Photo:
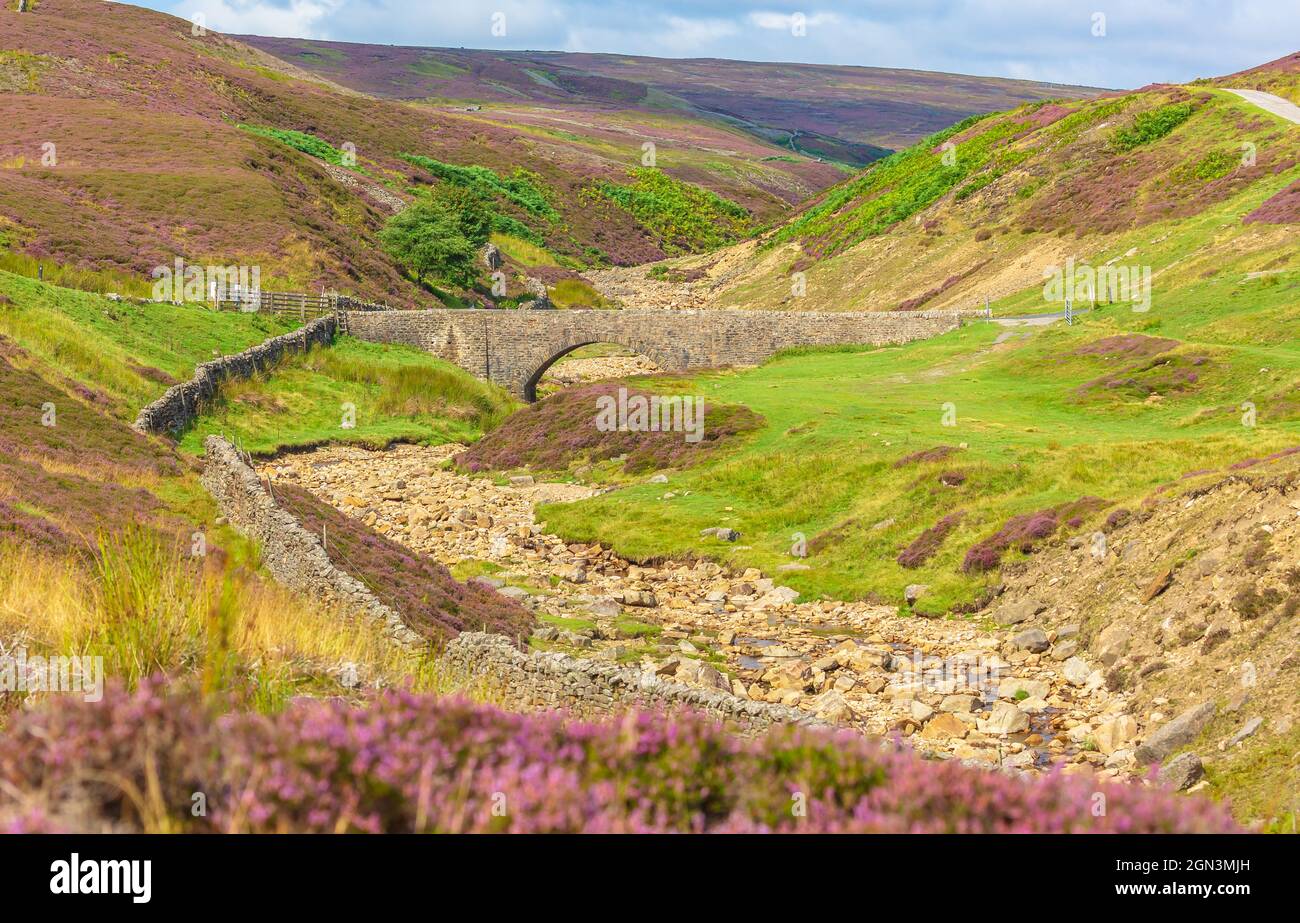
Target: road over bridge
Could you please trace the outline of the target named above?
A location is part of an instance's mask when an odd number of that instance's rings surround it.
[[[962,316],[955,312],[785,312],[722,310],[437,310],[415,311],[348,311],[346,321],[349,334],[366,340],[415,346],[452,362],[475,375],[498,384],[525,400],[534,401],[536,384],[551,364],[574,349],[593,343],[612,343],[645,355],[665,371],[757,364],[784,348],[806,345],[894,345],[934,336],[959,326]]]

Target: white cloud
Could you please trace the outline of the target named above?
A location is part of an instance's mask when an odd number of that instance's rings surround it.
[[[749,12],[747,19],[749,23],[758,28],[772,31],[791,32],[797,21],[809,28],[833,24],[839,21],[839,17],[832,13],[820,12],[809,14],[798,12],[788,14],[764,11]]]
[[[327,33],[319,27],[347,0],[289,0],[287,6],[261,0],[184,0],[174,7],[174,14],[193,21],[196,14],[202,16],[201,22],[206,28],[223,33],[250,34],[284,37],[325,38]]]
[[[222,31],[380,43],[481,48],[584,51],[674,57],[709,57],[895,67],[1120,87],[1227,73],[1277,58],[1300,47],[1300,17],[1278,15],[1278,0],[1154,0],[1109,6],[1087,0],[809,0],[802,35],[791,31],[799,0],[683,0],[133,0],[181,15],[204,10],[209,27]],[[1106,37],[1091,35],[1092,15],[1099,7],[1107,11]],[[507,35],[491,35],[491,15],[499,10],[507,15]]]

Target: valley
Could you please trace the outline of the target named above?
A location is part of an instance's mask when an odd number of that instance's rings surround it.
[[[222,34],[128,4],[42,0],[30,10],[0,9],[0,93],[10,130],[0,143],[0,663],[15,656],[103,658],[103,703],[0,687],[0,758],[0,829],[36,832],[1294,832],[1300,795],[1300,121],[1300,54],[1214,77],[1119,90],[885,68],[384,45]],[[230,273],[262,287],[221,298],[202,280]],[[213,815],[185,814],[197,784],[212,787]],[[791,810],[792,793],[811,795],[812,814]],[[305,295],[277,311],[271,292]]]

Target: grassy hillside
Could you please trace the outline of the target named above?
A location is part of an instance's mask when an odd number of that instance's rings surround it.
[[[1204,82],[1223,87],[1261,90],[1282,97],[1300,105],[1300,52],[1296,52],[1274,61],[1230,75]]]
[[[683,273],[703,278],[693,286],[717,307],[818,310],[983,308],[986,298],[995,311],[1012,314],[1061,309],[1043,298],[1044,275],[1073,259],[1079,265],[1152,268],[1157,304],[1171,290],[1199,283],[1226,264],[1248,272],[1294,268],[1295,249],[1287,240],[1300,213],[1294,188],[1300,177],[1300,135],[1296,127],[1215,86],[1163,87],[1085,102],[1036,104],[955,126],[887,159],[808,204],[795,218],[763,237],[761,246],[675,261]],[[1275,73],[1274,89],[1294,77],[1282,72]]]
[[[453,100],[486,104],[490,117],[512,118],[530,108],[544,117],[601,125],[613,112],[664,113],[737,128],[756,138],[830,160],[861,165],[971,114],[1009,108],[1021,102],[1043,98],[1088,96],[1097,91],[1036,82],[880,68],[702,59],[682,60],[599,54],[378,46],[296,39],[240,36],[243,40],[294,65],[360,91],[391,98]]]
[[[132,422],[138,409],[162,394],[167,387],[192,376],[195,365],[219,355],[235,353],[294,328],[294,324],[272,316],[234,312],[216,312],[195,306],[113,301],[91,293],[65,288],[0,271],[0,333],[40,360],[48,371],[102,403],[117,419]]]
[[[573,540],[604,540],[631,557],[718,555],[771,572],[782,564],[807,564],[784,578],[806,593],[901,600],[905,584],[930,584],[922,609],[937,611],[973,605],[997,579],[997,568],[1057,533],[1091,530],[1181,475],[1287,450],[1299,442],[1300,253],[1293,242],[1300,215],[1292,191],[1300,178],[1300,129],[1214,86],[1157,88],[1092,101],[1035,105],[954,125],[831,190],[762,240],[712,257],[676,260],[655,278],[701,276],[715,306],[820,310],[974,308],[987,296],[995,316],[1055,312],[1063,306],[1045,286],[1072,268],[1114,268],[1145,289],[1123,293],[1079,275],[1074,307],[1087,311],[1074,327],[1007,327],[977,322],[939,339],[887,350],[798,351],[751,370],[637,383],[644,390],[695,391],[720,402],[747,406],[766,421],[757,437],[673,475],[669,488],[648,484],[544,511],[548,522]],[[741,530],[739,545],[702,544],[699,530],[719,524]],[[810,553],[805,561],[791,555],[802,536]],[[806,295],[794,296],[795,273],[804,273]],[[511,422],[492,439],[508,443]],[[1295,79],[1283,68],[1271,85]]]
[[[496,425],[517,403],[498,387],[478,381],[458,367],[418,350],[340,338],[334,345],[284,360],[268,375],[228,384],[215,405],[181,438],[181,449],[200,454],[205,436],[215,433],[238,439],[244,449],[255,454],[271,454],[283,448],[338,441],[381,447],[396,441],[439,443],[450,441],[471,442]],[[346,414],[349,404],[355,413]]]
[[[1059,311],[1043,281],[1067,262],[1150,274],[1149,299],[1092,298],[1081,283],[1074,306],[1088,310],[1073,327],[1006,327],[978,322],[941,338],[901,348],[797,352],[752,370],[638,383],[645,390],[691,391],[754,411],[767,422],[755,439],[673,475],[668,488],[647,484],[543,512],[549,524],[575,540],[600,540],[635,558],[704,554],[773,571],[782,564],[807,564],[782,578],[805,593],[900,600],[907,583],[930,585],[920,608],[934,612],[973,605],[998,579],[998,568],[1055,535],[1104,529],[1109,518],[1192,470],[1224,470],[1241,459],[1266,457],[1300,444],[1300,256],[1288,191],[1300,178],[1300,130],[1220,90],[1163,88],[1078,105],[1030,107],[955,126],[838,187],[766,239],[766,246],[723,262],[741,280],[716,298],[716,304],[821,309],[975,307],[986,290],[996,315]],[[740,529],[742,540],[730,547],[700,542],[700,529],[719,525]],[[807,272],[807,297],[792,298],[790,273]],[[801,536],[808,544],[806,561],[791,555]],[[1255,160],[1240,160],[1248,142]]]
[[[0,9],[0,95],[8,119],[0,150],[0,267],[33,275],[37,259],[64,280],[95,289],[140,294],[151,270],[182,258],[191,263],[260,266],[263,287],[315,291],[329,287],[404,306],[434,301],[380,248],[377,234],[395,211],[457,181],[453,173],[428,169],[431,162],[495,176],[507,184],[523,170],[536,198],[488,196],[496,229],[531,240],[570,267],[634,263],[663,257],[665,240],[652,224],[612,202],[593,208],[590,196],[602,183],[625,184],[630,170],[642,166],[645,142],[663,148],[662,168],[679,182],[697,184],[762,223],[778,220],[790,206],[839,178],[839,170],[685,113],[649,113],[595,128],[496,121],[476,112],[362,97],[217,33],[193,36],[190,22],[121,4],[46,0],[26,15]],[[475,295],[485,298],[490,280],[480,271]]]
[[[29,654],[102,655],[107,680],[132,686],[156,674],[185,681],[254,709],[274,711],[301,694],[358,696],[360,690],[340,670],[351,663],[360,682],[487,695],[485,689],[462,689],[439,666],[431,651],[398,650],[375,627],[323,602],[286,591],[260,571],[260,548],[221,522],[216,506],[199,482],[197,458],[203,434],[220,428],[255,450],[342,436],[383,443],[395,438],[472,439],[508,405],[505,396],[423,353],[346,341],[288,363],[264,380],[233,386],[220,405],[175,447],[163,439],[141,436],[129,427],[139,408],[215,354],[236,352],[289,328],[262,316],[164,304],[117,301],[0,272],[0,636],[8,652],[21,645]],[[357,521],[330,523],[335,553],[348,552],[348,571],[382,594],[416,631],[438,642],[465,624],[504,622],[525,627],[531,616],[485,587],[465,588],[436,562],[384,544]],[[345,399],[358,404],[356,430],[337,431],[339,403]],[[8,694],[0,706],[0,727],[25,696]]]

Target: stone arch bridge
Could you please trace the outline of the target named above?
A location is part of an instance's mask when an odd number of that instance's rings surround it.
[[[841,313],[722,310],[523,310],[442,309],[417,311],[348,311],[346,317],[347,332],[364,340],[413,346],[443,358],[532,402],[536,385],[548,367],[572,350],[594,343],[612,343],[645,355],[665,371],[757,364],[782,349],[802,345],[892,345],[937,335],[960,326],[961,316],[958,312],[849,312]]]

